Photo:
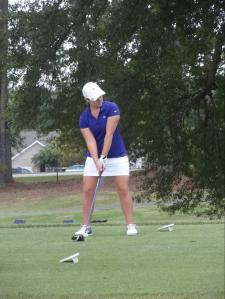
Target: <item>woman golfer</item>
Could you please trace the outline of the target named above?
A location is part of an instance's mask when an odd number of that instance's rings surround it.
[[[102,176],[112,176],[114,180],[118,194],[119,194],[120,202],[125,218],[127,226],[126,235],[137,235],[137,230],[133,220],[133,207],[132,200],[128,185],[129,181],[129,162],[126,149],[118,127],[120,116],[120,112],[118,106],[114,103],[109,101],[103,100],[103,95],[106,93],[95,83],[89,82],[84,85],[82,91],[84,98],[88,104],[88,106],[82,113],[80,117],[80,129],[86,143],[88,151],[84,169],[83,186],[84,195],[83,204],[83,224],[79,230],[73,235],[92,235],[92,230],[89,222],[90,210],[93,196],[99,174],[102,173]]]

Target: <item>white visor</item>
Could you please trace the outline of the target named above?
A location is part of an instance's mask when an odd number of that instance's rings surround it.
[[[98,100],[99,97],[105,95],[105,93],[96,83],[92,82],[87,82],[83,87],[82,91],[84,98],[85,98],[91,101],[95,101]]]

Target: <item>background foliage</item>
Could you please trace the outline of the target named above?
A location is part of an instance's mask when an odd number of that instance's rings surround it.
[[[207,214],[222,216],[224,212],[225,160],[224,156],[225,110],[224,60],[225,44],[225,20],[224,1],[185,0],[155,1],[124,0],[120,1],[92,0],[84,1],[47,0],[27,2],[25,6],[19,5],[10,8],[9,64],[11,85],[9,114],[14,130],[33,129],[44,133],[54,130],[71,140],[71,135],[78,149],[83,146],[78,129],[79,116],[84,106],[81,95],[82,85],[89,80],[97,81],[107,93],[107,97],[117,102],[121,108],[122,115],[121,128],[129,151],[133,155],[146,157],[146,171],[145,192],[141,197],[149,200],[154,193],[157,202],[173,212],[178,209],[185,211],[194,210],[205,202],[209,204],[205,210]]]

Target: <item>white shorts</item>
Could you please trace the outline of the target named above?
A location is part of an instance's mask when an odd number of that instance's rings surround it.
[[[103,171],[102,176],[129,176],[129,161],[128,156],[123,156],[125,157],[113,158],[108,158],[106,162],[106,168],[104,172]],[[83,176],[97,176],[99,175],[97,171],[96,167],[92,158],[91,157],[87,157],[85,164]]]

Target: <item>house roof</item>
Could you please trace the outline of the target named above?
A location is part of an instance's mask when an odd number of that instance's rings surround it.
[[[13,156],[12,159],[13,160],[28,150],[35,145],[38,144],[44,148],[45,147],[47,146],[45,145],[39,141],[37,140],[35,141],[31,144],[25,148],[20,152]]]

